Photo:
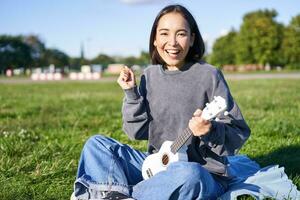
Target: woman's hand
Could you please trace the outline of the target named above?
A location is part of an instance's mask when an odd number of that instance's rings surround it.
[[[211,127],[212,126],[210,121],[206,120],[201,117],[202,111],[203,110],[197,109],[194,113],[192,119],[191,118],[188,125],[194,136],[201,136],[205,135],[210,131]]]
[[[117,81],[120,86],[123,90],[133,88],[136,84],[135,76],[132,70],[126,66],[121,70],[119,77]]]

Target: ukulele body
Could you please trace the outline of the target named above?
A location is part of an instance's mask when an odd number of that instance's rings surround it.
[[[178,151],[178,152],[174,154],[171,150],[171,145],[174,143],[171,141],[165,141],[162,145],[159,151],[159,152],[149,155],[145,160],[142,167],[142,175],[144,179],[147,179],[153,176],[159,172],[162,171],[166,170],[169,164],[173,162],[182,161],[188,161],[188,157],[186,151],[187,151],[187,147],[186,146],[182,146]]]

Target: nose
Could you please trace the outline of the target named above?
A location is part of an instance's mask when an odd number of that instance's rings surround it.
[[[176,35],[170,35],[169,38],[168,42],[170,46],[176,46],[177,44],[177,40]]]

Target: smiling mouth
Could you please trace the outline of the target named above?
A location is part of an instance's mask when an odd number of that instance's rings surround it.
[[[176,57],[180,52],[180,50],[172,49],[168,49],[170,50],[165,50],[165,51],[168,55],[172,57]]]

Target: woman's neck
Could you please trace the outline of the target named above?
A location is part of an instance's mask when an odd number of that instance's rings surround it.
[[[169,71],[175,71],[184,69],[186,64],[188,64],[184,62],[184,63],[181,64],[176,66],[177,65],[171,65],[173,66],[169,65],[165,65],[165,69]]]
[[[180,69],[176,66],[166,66],[166,69],[169,71],[176,71]]]

